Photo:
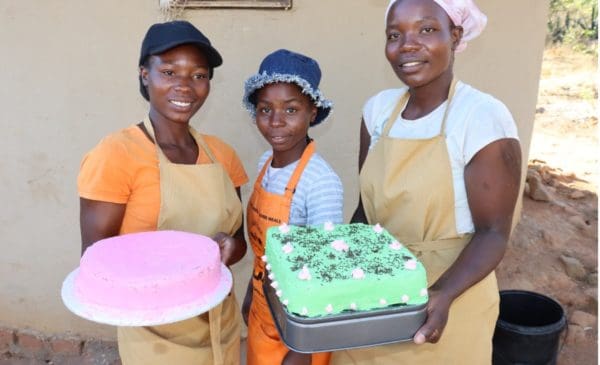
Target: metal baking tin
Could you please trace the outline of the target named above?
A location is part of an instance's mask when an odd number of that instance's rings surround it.
[[[411,340],[426,318],[426,303],[418,306],[400,306],[368,311],[343,313],[324,317],[311,318],[294,315],[286,311],[270,285],[270,281],[267,277],[263,286],[269,307],[280,336],[287,347],[297,352],[306,353],[333,351],[352,348],[367,347]]]

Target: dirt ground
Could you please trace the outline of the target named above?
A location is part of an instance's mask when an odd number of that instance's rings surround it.
[[[568,320],[568,331],[564,331],[561,340],[564,344],[559,355],[558,365],[585,365],[598,363],[597,302],[598,201],[597,196],[598,172],[597,77],[597,56],[579,54],[567,49],[548,49],[545,53],[533,137],[529,157],[529,169],[521,219],[514,232],[507,252],[497,271],[500,289],[521,289],[539,292],[558,300],[565,309]]]

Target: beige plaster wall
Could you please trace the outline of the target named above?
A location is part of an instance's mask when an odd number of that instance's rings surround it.
[[[138,121],[144,116],[147,106],[137,91],[136,62],[142,37],[149,24],[159,20],[158,0],[98,1],[87,0],[37,1],[0,0],[0,86],[0,125],[4,134],[0,148],[0,246],[0,326],[28,327],[51,333],[68,332],[112,338],[114,329],[79,319],[66,310],[58,296],[62,280],[79,263],[78,202],[76,179],[81,156],[106,134]],[[383,57],[383,12],[388,0],[295,0],[293,9],[288,11],[246,10],[189,10],[183,16],[203,29],[226,60],[213,79],[211,96],[193,122],[200,130],[218,135],[236,147],[253,182],[258,157],[267,147],[240,105],[243,79],[255,71],[265,53],[284,47],[312,55],[320,61],[323,70],[322,91],[337,103],[333,115],[326,123],[311,132],[318,142],[319,149],[341,176],[345,186],[345,216],[349,219],[357,199],[356,163],[361,106],[369,96],[381,89],[399,84]],[[524,150],[528,152],[536,99],[547,13],[547,1],[479,0],[480,7],[490,16],[489,25],[482,37],[473,42],[465,53],[457,57],[457,73],[462,79],[496,96],[508,105],[518,124]],[[242,295],[250,268],[250,254],[236,269],[238,295]],[[249,193],[249,183],[243,190],[245,203]]]

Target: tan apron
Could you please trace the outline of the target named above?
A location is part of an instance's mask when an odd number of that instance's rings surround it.
[[[284,357],[289,350],[280,339],[263,292],[263,283],[265,272],[265,264],[260,258],[264,255],[266,232],[268,228],[283,223],[288,223],[293,195],[301,175],[314,152],[315,143],[311,141],[305,149],[298,164],[288,182],[283,195],[271,193],[262,188],[261,183],[267,169],[271,162],[271,157],[267,160],[255,182],[253,193],[249,200],[247,211],[247,224],[250,241],[255,256],[252,281],[253,287],[253,296],[248,318],[247,365],[280,365]],[[330,357],[329,353],[312,354],[312,365],[327,365]]]
[[[119,351],[123,365],[231,365],[240,363],[240,342],[241,316],[233,293],[230,293],[222,303],[208,312],[194,318],[170,324],[150,327],[118,327]],[[234,186],[223,167],[219,164],[199,133],[190,127],[190,131],[199,147],[208,155],[212,163],[188,165],[171,163],[156,143],[159,165],[161,203],[157,230],[179,230],[196,233],[211,237],[219,231],[233,235],[242,223],[242,206]],[[143,124],[154,141],[154,130],[147,117]]]
[[[455,260],[463,249],[470,241],[471,235],[459,235],[456,231],[452,172],[445,139],[445,125],[456,83],[453,81],[439,135],[429,139],[411,140],[390,138],[388,134],[394,122],[407,103],[410,94],[403,95],[387,122],[380,139],[367,157],[360,174],[361,198],[369,224],[380,223],[417,255],[426,268],[429,286],[433,284]],[[457,298],[451,306],[447,324],[441,338],[437,344],[416,345],[410,342],[335,352],[331,364],[340,365],[355,364],[366,365],[383,364],[482,365],[491,363],[492,337],[498,313],[499,295],[494,272]]]

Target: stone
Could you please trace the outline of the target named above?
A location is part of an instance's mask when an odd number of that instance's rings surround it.
[[[563,211],[569,215],[570,216],[576,216],[580,215],[579,211],[578,211],[574,208],[568,205],[563,205],[561,206],[563,210]]]
[[[544,183],[549,184],[553,179],[553,177],[548,166],[544,166],[538,170],[538,172],[541,178]]]
[[[13,345],[15,340],[15,335],[14,330],[5,328],[0,328],[0,354],[7,352],[8,352]]]
[[[529,178],[533,176],[538,176],[539,178],[539,171],[541,167],[542,166],[536,165],[532,166],[530,166],[527,171],[527,173],[526,175],[527,179],[531,179]]]
[[[574,279],[578,280],[582,280],[586,278],[587,274],[585,268],[581,262],[577,259],[569,256],[561,255],[560,259],[563,263],[565,267],[565,270],[568,276]]]
[[[567,345],[574,345],[578,343],[581,343],[586,341],[586,332],[583,327],[574,324],[568,326],[568,332],[566,340],[565,340]]]
[[[598,290],[597,285],[596,287],[585,289],[584,293],[586,297],[586,310],[592,313],[593,314],[597,314],[598,308]]]
[[[541,231],[541,236],[542,240],[549,244],[549,245],[554,246],[556,242],[554,236],[552,235],[548,232],[544,230]]]
[[[570,320],[570,323],[577,325],[581,327],[585,330],[595,328],[597,324],[597,317],[591,314],[578,310],[577,310],[572,313]]]
[[[529,193],[529,197],[534,200],[539,201],[552,201],[550,194],[545,187],[542,182],[540,178],[532,174],[530,178],[528,175]]]
[[[588,226],[588,225],[585,220],[581,215],[574,215],[568,218],[568,222],[569,222],[578,229],[581,230],[587,230]]]
[[[586,281],[591,285],[596,286],[598,285],[597,274],[598,276],[597,272],[593,273],[590,273],[588,276]]]
[[[597,300],[598,296],[598,288],[596,287],[592,287],[594,288],[589,288],[585,290],[585,294],[591,297],[592,297]]]
[[[579,190],[574,190],[569,196],[569,198],[575,200],[584,198],[586,196],[585,193]]]

